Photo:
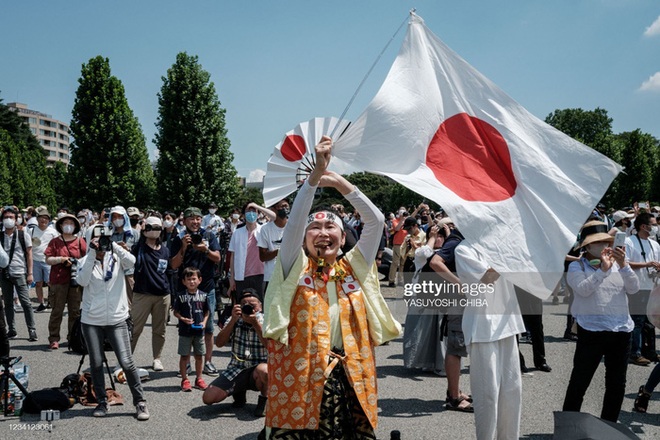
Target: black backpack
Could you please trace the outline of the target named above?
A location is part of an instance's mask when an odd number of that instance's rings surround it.
[[[44,410],[55,410],[64,411],[70,408],[75,402],[70,399],[64,392],[57,388],[51,388],[31,392],[26,396],[22,407],[24,413],[33,414],[39,414]]]

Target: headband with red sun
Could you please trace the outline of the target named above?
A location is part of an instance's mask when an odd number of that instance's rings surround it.
[[[322,222],[329,221],[333,222],[338,225],[343,232],[344,228],[342,219],[334,213],[326,211],[321,211],[309,215],[307,221],[307,226],[314,222]]]

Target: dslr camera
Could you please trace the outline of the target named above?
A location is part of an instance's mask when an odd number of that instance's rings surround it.
[[[254,312],[254,308],[252,304],[247,303],[243,305],[242,304],[241,310],[242,314],[248,316],[253,314]]]
[[[101,252],[108,252],[112,251],[112,243],[111,238],[112,234],[112,230],[108,227],[104,225],[97,225],[93,228],[91,238],[98,238],[98,246],[90,245],[98,251]]]
[[[70,287],[78,287],[79,285],[77,281],[77,273],[78,259],[74,258],[70,258],[71,265],[70,268],[71,273],[70,276]]]
[[[198,232],[194,233],[191,233],[191,240],[194,245],[198,245],[202,243],[203,239],[202,234],[201,234]]]

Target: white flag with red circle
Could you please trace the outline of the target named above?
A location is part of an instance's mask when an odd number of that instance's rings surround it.
[[[419,16],[411,13],[411,19],[403,45],[380,90],[364,112],[335,143],[333,159],[347,166],[388,176],[412,190],[440,204],[450,215],[467,240],[489,262],[490,266],[521,287],[541,297],[546,297],[561,276],[565,255],[573,244],[578,231],[621,169],[620,165],[536,118],[450,49],[427,28]]]

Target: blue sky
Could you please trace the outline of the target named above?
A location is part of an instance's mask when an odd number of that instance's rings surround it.
[[[110,2],[71,0],[65,2],[23,1],[4,2],[0,16],[0,96],[5,103],[17,101],[69,122],[82,64],[98,54],[109,58],[113,74],[123,82],[129,104],[141,123],[152,158],[156,151],[153,141],[158,108],[157,96],[164,76],[180,50],[199,56],[200,63],[211,75],[222,106],[226,109],[226,122],[235,166],[241,176],[257,175],[284,134],[299,123],[317,116],[339,116],[367,71],[412,7],[444,42],[540,119],[559,108],[606,109],[613,119],[615,133],[639,129],[660,139],[660,3],[656,0],[525,0],[456,2],[433,0],[418,0],[413,3],[389,0],[313,2],[309,1],[223,1],[122,0]],[[354,120],[374,96],[395,57],[405,33],[405,26],[395,37],[347,113],[346,119]]]

